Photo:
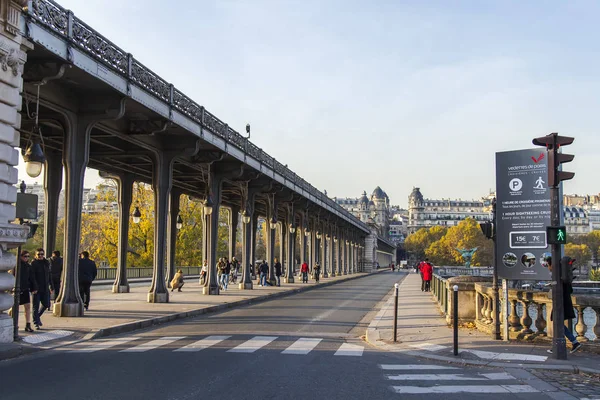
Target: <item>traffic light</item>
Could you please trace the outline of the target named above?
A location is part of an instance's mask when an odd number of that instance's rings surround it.
[[[560,165],[571,161],[574,159],[574,155],[560,153],[558,150],[562,146],[566,146],[572,144],[574,140],[572,137],[560,136],[556,133],[552,133],[546,136],[533,139],[533,144],[546,147],[548,151],[548,185],[551,187],[557,187],[561,181],[572,179],[575,174],[571,172],[560,171]]]
[[[547,229],[547,244],[556,244],[561,245],[567,243],[567,239],[566,228],[565,226],[547,226],[546,231]]]
[[[493,227],[492,222],[488,221],[484,222],[479,224],[480,228],[484,235],[487,239],[491,239],[493,236]]]
[[[574,264],[576,259],[566,256],[562,257],[560,262],[561,274],[561,280],[565,283],[572,283],[574,279],[573,270],[575,269]],[[571,294],[565,293],[562,294],[566,296]]]

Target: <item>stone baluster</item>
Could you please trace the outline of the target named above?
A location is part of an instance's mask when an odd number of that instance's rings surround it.
[[[493,322],[493,318],[492,317],[493,313],[492,311],[493,301],[491,296],[486,296],[486,311],[485,309],[486,321],[489,325],[490,324]]]
[[[580,342],[586,342],[589,340],[588,339],[585,335],[586,331],[587,333],[587,328],[584,321],[584,309],[587,307],[578,305],[575,307],[577,311],[577,319],[578,319],[577,323],[575,327],[575,331],[577,332],[577,340]]]
[[[540,336],[547,336],[546,329],[547,326],[547,322],[544,317],[543,312],[543,303],[537,303],[537,317],[535,321],[535,325],[537,330],[537,335]]]
[[[523,310],[523,314],[520,321],[523,327],[522,331],[520,331],[524,334],[530,334],[534,332],[531,330],[531,326],[533,322],[532,319],[529,314],[529,301],[525,300],[522,300]]]
[[[596,337],[595,340],[595,342],[600,342],[600,307],[593,307],[594,312],[595,310],[596,317],[596,321],[593,331]]]
[[[513,332],[517,332],[521,330],[522,328],[522,324],[521,326],[520,320],[517,314],[517,301],[516,299],[514,300],[510,300],[511,304],[511,313],[509,319],[509,330]]]
[[[487,302],[488,300],[486,295],[484,294],[480,295],[483,299],[483,303],[481,307],[481,322],[488,324],[487,315],[485,311],[487,307]]]

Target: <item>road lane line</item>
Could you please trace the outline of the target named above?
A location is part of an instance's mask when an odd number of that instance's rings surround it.
[[[417,364],[419,365],[403,364],[383,364],[379,367],[384,370],[437,370],[458,369],[457,367],[453,367],[436,365],[425,365]]]
[[[540,391],[528,385],[482,385],[480,386],[434,386],[430,387],[410,386],[394,386],[392,387],[395,392],[401,394],[418,394],[441,393],[447,394],[454,393],[536,393]]]
[[[121,350],[121,352],[145,352],[159,347],[164,346],[181,339],[185,338],[185,336],[179,336],[175,337],[164,337],[159,339],[153,340],[143,344],[127,349]]]
[[[300,338],[281,353],[286,354],[305,355],[314,349],[322,340],[321,338]]]
[[[228,350],[228,352],[243,353],[252,353],[267,345],[278,337],[274,336],[255,336],[255,337],[247,341],[232,349]]]
[[[511,375],[507,373],[490,373],[486,374],[477,374],[477,376],[468,376],[464,374],[412,374],[390,375],[385,376],[390,380],[425,380],[423,381],[431,380],[440,381],[453,380],[451,381],[459,380],[474,381],[497,380],[514,380],[515,378]]]
[[[174,350],[174,352],[196,352],[213,346],[231,337],[232,336],[209,336],[205,338],[180,348]]]
[[[334,355],[335,356],[362,356],[364,350],[363,346],[345,343],[343,343],[339,348]]]
[[[444,346],[428,343],[424,343],[420,344],[412,344],[408,346],[412,347],[417,348],[428,351],[432,351],[433,352],[446,349],[449,346]]]
[[[120,338],[117,338],[105,340],[93,341],[91,345],[84,347],[75,347],[61,349],[71,352],[78,353],[89,353],[107,349],[121,345],[130,342],[134,340],[139,339],[139,337],[124,337]]]

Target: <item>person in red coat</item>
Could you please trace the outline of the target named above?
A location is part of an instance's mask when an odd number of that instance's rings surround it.
[[[309,268],[307,263],[305,262],[301,264],[302,282],[304,283],[308,283],[308,276]]]
[[[425,259],[421,266],[421,271],[423,280],[425,284],[424,289],[424,291],[429,292],[433,273],[433,268],[432,264],[429,263],[427,259]]]

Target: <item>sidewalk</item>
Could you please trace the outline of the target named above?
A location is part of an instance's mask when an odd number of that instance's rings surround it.
[[[400,283],[398,303],[398,313],[397,342],[393,343],[393,327],[394,305],[393,289],[367,330],[366,339],[369,343],[386,350],[441,361],[470,365],[535,369],[542,369],[600,374],[600,355],[585,352],[585,343],[584,350],[568,355],[568,360],[555,360],[546,350],[551,348],[551,343],[509,342],[491,340],[489,335],[473,329],[459,329],[459,356],[453,356],[453,329],[448,326],[431,293],[421,291],[421,279],[419,274],[411,273]]]
[[[31,334],[24,333],[25,320],[22,308],[19,318],[19,333],[23,340],[10,344],[0,344],[0,360],[14,357],[42,349],[48,349],[73,342],[124,333],[176,320],[219,311],[234,307],[284,296],[366,276],[365,272],[350,275],[337,276],[333,278],[322,278],[318,285],[312,279],[306,284],[302,284],[300,278],[291,284],[282,283],[280,287],[259,287],[254,280],[254,290],[239,290],[237,284],[229,286],[229,290],[223,291],[217,296],[206,296],[202,294],[202,288],[198,282],[198,278],[187,278],[181,292],[169,292],[170,296],[169,303],[147,303],[147,295],[150,284],[130,287],[130,293],[113,294],[110,290],[92,290],[90,307],[83,317],[75,318],[56,318],[48,311],[42,316],[43,328]]]

